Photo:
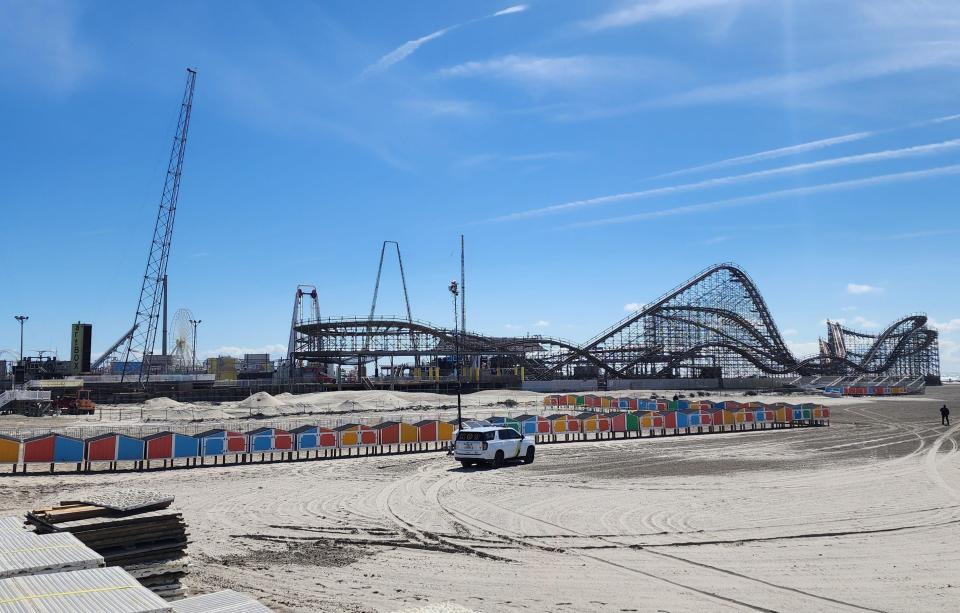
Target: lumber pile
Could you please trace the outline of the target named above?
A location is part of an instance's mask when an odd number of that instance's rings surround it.
[[[102,556],[107,566],[120,566],[147,588],[162,597],[178,597],[185,594],[180,582],[188,570],[189,563],[186,553],[188,535],[181,513],[169,508],[174,497],[138,490],[127,490],[115,492],[103,492],[81,500],[61,501],[59,505],[35,510],[27,514],[27,522],[33,525],[38,534],[70,532],[82,543]]]

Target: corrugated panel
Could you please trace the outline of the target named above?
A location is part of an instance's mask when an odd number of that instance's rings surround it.
[[[118,567],[102,568],[13,578],[0,580],[0,613],[33,613],[40,611],[47,613],[77,613],[100,612],[123,613],[172,613],[171,606],[155,594],[142,586],[130,574]]]
[[[0,517],[0,533],[9,531],[18,532],[24,532],[25,525],[22,519],[15,517]]]
[[[187,598],[171,603],[174,613],[270,613],[270,609],[261,604],[251,597],[229,590],[224,590],[219,592]]]
[[[22,530],[18,533],[12,531],[0,532],[0,578],[6,578],[45,573],[55,573],[63,571],[98,568],[104,565],[104,558],[85,545],[70,533],[39,535],[28,531]]]

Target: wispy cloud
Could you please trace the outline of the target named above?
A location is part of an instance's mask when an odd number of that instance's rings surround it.
[[[933,320],[929,320],[929,324],[941,332],[960,332],[960,318],[956,318],[943,322],[938,322]]]
[[[658,20],[685,16],[691,14],[699,14],[708,9],[735,6],[741,4],[745,0],[646,0],[632,2],[626,6],[605,13],[583,24],[587,30],[596,31],[631,26]]]
[[[663,64],[655,61],[635,58],[631,59],[587,55],[557,56],[508,55],[486,60],[469,61],[440,70],[437,75],[445,78],[484,77],[511,81],[526,87],[541,87],[576,88],[589,81],[650,74],[662,70]]]
[[[651,177],[653,179],[672,177],[697,172],[741,165],[746,165],[814,151],[861,140],[874,136],[879,132],[871,131],[865,131],[817,140],[790,146],[778,148],[752,154],[740,156],[678,170]]]
[[[778,96],[788,93],[817,90],[836,85],[944,66],[960,66],[960,45],[952,43],[932,43],[913,46],[879,57],[859,61],[841,62],[818,68],[731,83],[703,87],[662,99],[657,103],[666,106],[679,106],[736,101],[767,96]]]
[[[645,306],[645,304],[636,302],[632,302],[624,305],[624,311],[629,312],[634,312],[642,310]]]
[[[451,99],[412,99],[401,103],[411,110],[430,116],[439,117],[468,117],[475,116],[480,113],[479,107],[474,103],[470,101]]]
[[[734,103],[746,101],[753,103],[767,99],[782,100],[784,96],[795,96],[800,93],[814,92],[841,85],[934,69],[956,70],[960,65],[960,43],[953,41],[943,42],[935,41],[906,45],[888,54],[858,60],[839,62],[820,67],[737,81],[726,81],[622,106],[600,107],[560,114],[558,118],[562,120],[584,120],[608,118],[655,109]]]
[[[496,218],[492,221],[506,221],[540,216],[625,201],[670,195],[731,185],[785,175],[819,170],[836,167],[892,160],[941,153],[960,148],[960,138],[939,143],[848,156],[786,166],[743,174],[716,178],[701,181],[584,199],[510,214]]]
[[[787,189],[687,206],[569,224],[565,228],[581,228],[661,218],[712,211],[748,205],[761,202],[797,196],[802,196],[890,184],[946,176],[960,175],[960,164],[922,170],[880,175],[860,179],[821,184],[798,188]]]
[[[881,135],[903,130],[919,128],[960,120],[960,113],[916,122],[891,128],[857,132],[810,141],[790,146],[777,148],[690,167],[654,176],[650,179],[660,179],[727,167],[754,164],[784,157],[808,153],[836,146],[859,141]]]
[[[52,90],[67,92],[73,90],[96,70],[97,63],[93,49],[80,38],[77,6],[71,3],[52,0],[42,2],[0,2],[0,68],[9,75],[20,71],[24,80],[35,82]]]
[[[385,71],[394,65],[404,60],[415,52],[426,43],[439,38],[459,28],[491,18],[520,13],[528,9],[528,5],[515,5],[483,17],[446,27],[416,39],[410,40],[383,56],[376,62],[365,69],[360,75],[360,79]]]
[[[551,325],[550,321],[544,320],[538,320],[532,325],[535,327],[548,327]]]
[[[861,328],[868,329],[876,329],[880,327],[880,324],[874,321],[868,319],[862,316],[856,316],[849,322],[853,325]]]
[[[877,293],[883,292],[881,288],[867,284],[848,283],[846,289],[848,294],[859,295]]]
[[[725,235],[721,235],[704,240],[699,244],[706,245],[713,245],[722,243],[733,239],[732,236]]]
[[[523,4],[519,5],[515,5],[498,11],[493,13],[492,17],[494,17],[506,15],[519,13],[527,10],[530,6]]]

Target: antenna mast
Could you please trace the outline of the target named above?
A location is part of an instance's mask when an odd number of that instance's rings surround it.
[[[140,354],[142,362],[137,381],[145,384],[149,379],[151,367],[150,358],[153,353],[161,303],[163,295],[163,283],[166,273],[172,237],[193,98],[197,71],[187,68],[187,78],[167,172],[144,275],[132,333],[127,341],[123,362],[122,383],[127,373],[130,354]]]

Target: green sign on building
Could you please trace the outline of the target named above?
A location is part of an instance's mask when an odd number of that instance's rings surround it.
[[[91,363],[91,355],[92,325],[78,322],[72,325],[71,344],[71,370],[72,374],[77,375],[82,373],[89,372]]]

